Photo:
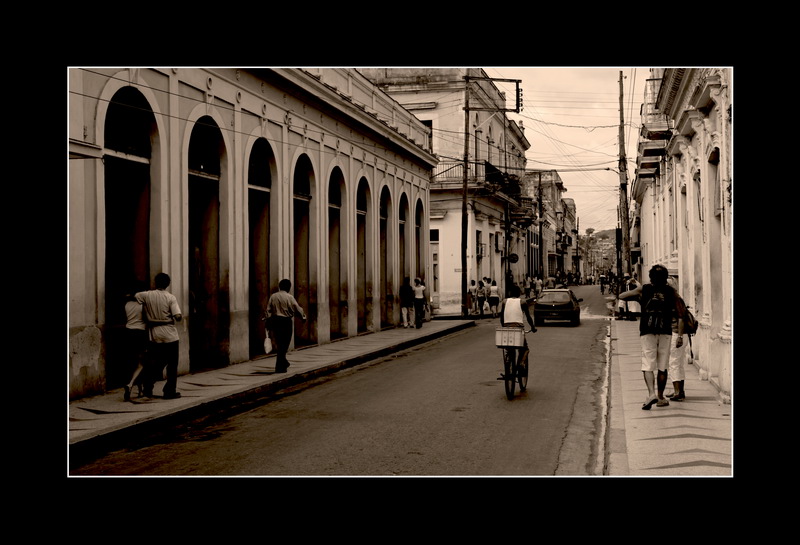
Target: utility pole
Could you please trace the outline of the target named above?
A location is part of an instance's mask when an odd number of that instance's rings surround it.
[[[538,212],[539,223],[538,228],[538,236],[539,242],[538,249],[539,259],[538,270],[539,276],[544,282],[543,273],[543,248],[544,244],[543,239],[543,223],[544,219],[543,214],[541,178],[541,170],[538,173],[538,186],[537,190]]]
[[[620,107],[619,146],[620,153],[619,162],[620,184],[620,221],[622,233],[622,264],[625,271],[619,270],[620,274],[630,273],[630,240],[629,217],[627,194],[627,164],[625,152],[624,131],[623,96],[623,72],[620,71],[619,87],[620,91],[619,99]]]
[[[579,217],[576,220],[576,240],[575,263],[574,267],[576,276],[580,273],[580,254],[579,250],[580,250],[579,246],[580,242],[580,236]]]
[[[467,293],[468,295],[467,272],[468,223],[467,204],[469,156],[469,115],[470,109],[469,105],[470,79],[470,75],[465,75],[465,104],[464,109],[465,113],[464,122],[464,154],[463,177],[462,209],[461,258],[462,277],[461,281],[462,303],[462,316],[466,318],[469,311]]]

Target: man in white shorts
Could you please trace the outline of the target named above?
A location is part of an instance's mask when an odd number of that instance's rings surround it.
[[[650,283],[638,286],[634,289],[619,294],[620,300],[630,297],[641,296],[640,338],[642,349],[642,369],[649,396],[641,408],[649,411],[653,404],[659,407],[668,406],[669,402],[663,395],[667,380],[672,337],[672,321],[676,318],[679,337],[676,341],[677,348],[682,346],[683,321],[679,312],[677,292],[667,283],[668,271],[663,265],[655,265],[649,270]]]

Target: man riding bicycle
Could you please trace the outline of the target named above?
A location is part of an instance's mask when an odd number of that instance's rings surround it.
[[[520,287],[516,285],[512,285],[510,289],[510,297],[503,301],[500,313],[500,321],[501,327],[524,327],[523,318],[526,318],[531,327],[531,331],[535,333],[537,330],[534,324],[534,321],[529,312],[527,301],[523,303],[520,297],[521,293]],[[517,360],[520,364],[528,354],[529,350],[526,338],[524,344],[524,349],[520,349]]]

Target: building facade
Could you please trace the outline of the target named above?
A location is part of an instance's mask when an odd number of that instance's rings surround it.
[[[537,220],[533,228],[535,235],[531,251],[534,256],[530,268],[532,277],[540,277],[544,280],[550,277],[559,278],[569,272],[578,272],[573,261],[577,246],[577,213],[574,200],[563,197],[567,190],[557,170],[526,170],[523,180],[524,193],[532,198],[537,211]]]
[[[692,342],[694,360],[704,376],[714,383],[725,400],[730,400],[732,385],[732,237],[732,72],[730,68],[652,69],[645,93],[635,179],[631,190],[632,216],[631,242],[633,267],[645,282],[650,267],[655,264],[665,265],[678,280],[680,293],[698,319],[700,327]]]
[[[430,284],[434,312],[440,314],[463,314],[464,293],[463,284],[465,275],[468,283],[486,278],[496,281],[503,294],[512,282],[521,283],[527,275],[532,275],[530,255],[532,236],[531,226],[535,220],[534,199],[524,192],[522,181],[526,165],[525,153],[530,147],[522,127],[508,117],[505,113],[517,97],[509,97],[496,86],[482,69],[452,68],[377,68],[361,70],[367,77],[430,127],[433,135],[432,148],[440,160],[431,180],[431,246],[432,284]],[[464,185],[466,181],[467,216],[466,238],[463,227]],[[466,241],[466,276],[462,260],[462,244]]]
[[[399,321],[398,289],[404,276],[430,277],[429,242],[430,176],[438,161],[430,149],[430,129],[357,71],[346,69],[69,68],[68,295],[70,397],[75,398],[121,386],[131,376],[123,358],[124,296],[139,285],[150,287],[157,272],[167,272],[185,319],[178,324],[180,339],[180,373],[232,364],[263,356],[264,327],[261,317],[266,301],[283,277],[292,280],[293,293],[310,318],[295,323],[295,346],[308,346],[393,326]]]

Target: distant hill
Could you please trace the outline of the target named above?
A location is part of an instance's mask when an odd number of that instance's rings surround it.
[[[596,231],[593,233],[596,239],[600,239],[607,238],[611,240],[615,240],[616,233],[616,229],[608,229],[606,230]]]

